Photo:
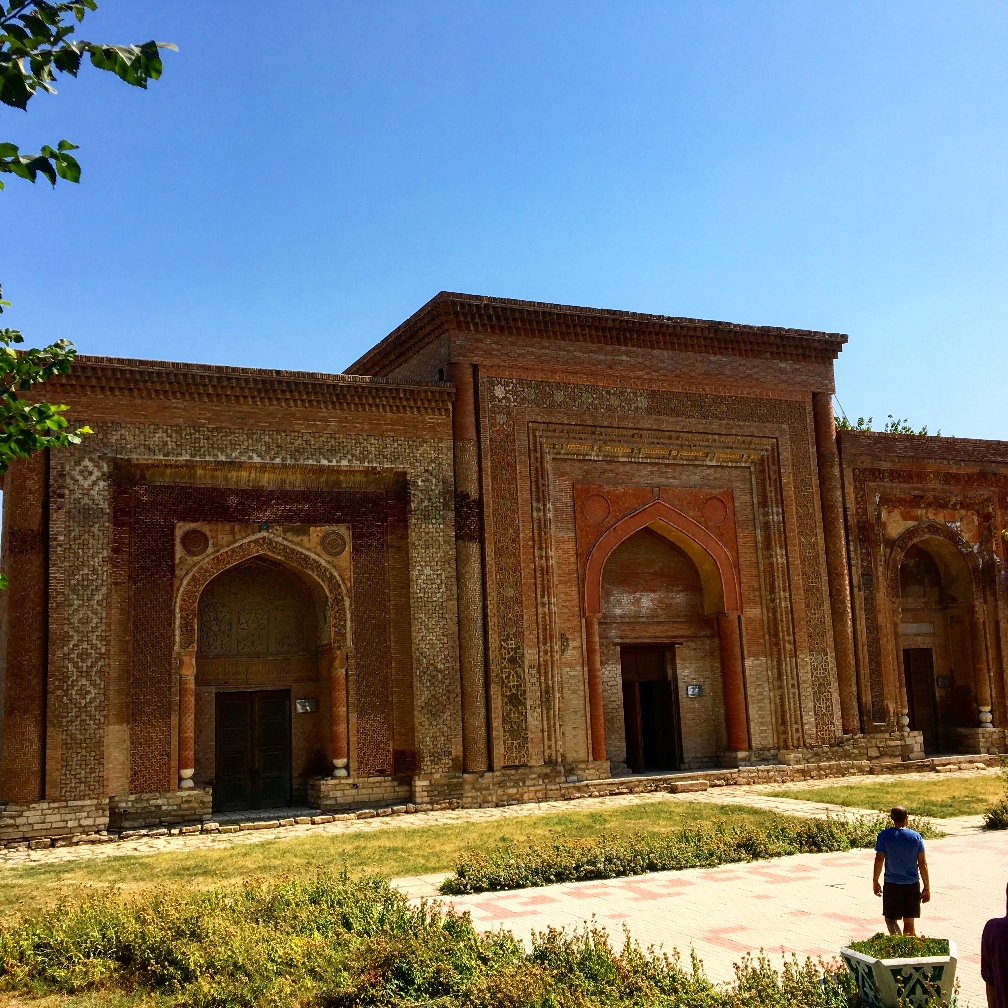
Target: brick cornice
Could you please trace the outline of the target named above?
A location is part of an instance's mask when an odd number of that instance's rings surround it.
[[[387,375],[446,332],[458,331],[473,334],[513,335],[526,338],[717,355],[768,358],[805,361],[834,361],[848,338],[844,334],[750,325],[488,297],[442,291],[346,370],[347,374]]]
[[[935,436],[890,434],[883,432],[838,431],[838,443],[846,465],[856,464],[862,460],[874,464],[890,462],[897,463],[910,460],[938,464],[981,464],[1008,465],[1008,442],[1004,441]]]
[[[45,383],[46,397],[55,400],[71,395],[104,396],[150,400],[182,400],[258,406],[283,406],[297,408],[334,408],[385,413],[408,413],[441,416],[449,416],[455,389],[448,383],[403,382],[380,378],[280,370],[261,369],[77,355],[69,373]]]

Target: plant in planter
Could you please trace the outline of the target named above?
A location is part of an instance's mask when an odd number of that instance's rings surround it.
[[[955,943],[948,940],[898,934],[894,935],[878,933],[867,941],[853,942],[841,951],[841,956],[853,975],[863,1002],[876,1008],[900,1008],[905,1005],[915,1008],[925,1008],[932,1003],[951,1004],[953,1000],[957,953]]]

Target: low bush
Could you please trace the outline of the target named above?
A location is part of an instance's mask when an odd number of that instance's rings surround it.
[[[1000,800],[984,811],[984,828],[990,830],[999,830],[1008,829],[1008,759],[1002,755],[1000,777],[1006,787],[1005,793]]]
[[[161,1004],[207,1008],[298,1005],[339,1008],[611,1008],[851,1008],[858,1003],[851,979],[833,966],[790,960],[778,972],[764,956],[743,959],[733,984],[711,984],[695,955],[685,967],[678,957],[642,949],[627,938],[617,952],[604,931],[590,925],[575,933],[552,930],[533,936],[528,950],[507,931],[479,934],[467,916],[429,906],[413,907],[383,880],[352,881],[345,875],[320,874],[316,878],[191,894],[165,890],[128,901],[111,894],[68,905],[0,932],[0,989],[36,995],[96,992],[96,996],[151,995]]]
[[[851,942],[848,947],[854,951],[880,959],[924,958],[949,955],[949,940],[929,938],[923,936],[896,934],[889,934],[878,932],[868,940],[860,942]]]
[[[1008,794],[1005,797],[987,809],[984,813],[984,828],[990,830],[1001,830],[1008,829]]]
[[[650,872],[702,867],[803,853],[816,853],[873,847],[879,831],[892,823],[887,819],[860,819],[823,818],[799,820],[781,817],[763,830],[738,820],[723,820],[703,828],[689,827],[670,833],[640,833],[629,836],[602,836],[586,839],[566,839],[559,836],[547,845],[529,844],[467,854],[458,861],[454,875],[443,882],[441,891],[452,895],[540,886],[556,883],[631,876]],[[939,835],[922,823],[912,823],[927,836]]]

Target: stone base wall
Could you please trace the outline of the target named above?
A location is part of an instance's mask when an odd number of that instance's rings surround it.
[[[920,733],[896,733],[884,736],[854,737],[857,751],[877,752],[884,758],[830,760],[823,758],[792,764],[781,762],[741,762],[737,767],[650,776],[609,777],[609,761],[533,768],[516,768],[487,773],[428,776],[407,782],[386,776],[353,781],[347,778],[310,778],[308,785],[309,800],[323,815],[223,825],[213,821],[211,789],[144,794],[98,801],[39,802],[28,805],[0,805],[0,847],[35,848],[110,841],[144,835],[232,832],[367,817],[458,808],[484,808],[527,803],[646,793],[684,793],[734,785],[774,784],[862,775],[925,772],[950,772],[962,769],[999,766],[1002,758],[992,747],[986,752],[919,759],[894,757],[896,750],[918,752],[915,740],[906,738]],[[1005,730],[978,730],[981,742],[974,743],[968,734],[963,745],[1007,746]]]
[[[974,753],[997,754],[1008,754],[1008,730],[997,728],[977,728],[942,728],[942,736],[948,746],[955,752],[963,754]]]
[[[108,802],[108,828],[115,831],[153,826],[162,826],[209,821],[212,817],[212,788],[193,788],[171,792],[153,792],[110,798]]]
[[[412,800],[412,784],[387,776],[366,778],[309,778],[307,786],[308,801],[311,806],[328,812],[341,811],[357,808],[403,804]]]
[[[108,804],[107,800],[78,800],[74,801],[44,801],[21,805],[10,804],[0,805],[0,841],[46,837],[50,838],[82,834],[94,834],[107,830],[109,821]]]
[[[922,732],[894,732],[868,733],[841,737],[833,745],[808,747],[798,750],[782,751],[777,755],[780,761],[789,765],[804,763],[863,761],[874,763],[893,763],[925,759]]]

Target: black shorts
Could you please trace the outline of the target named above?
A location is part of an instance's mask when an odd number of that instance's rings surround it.
[[[921,889],[919,883],[911,884],[900,884],[885,882],[883,888],[883,916],[889,920],[896,920],[908,918],[919,918],[921,905]]]

